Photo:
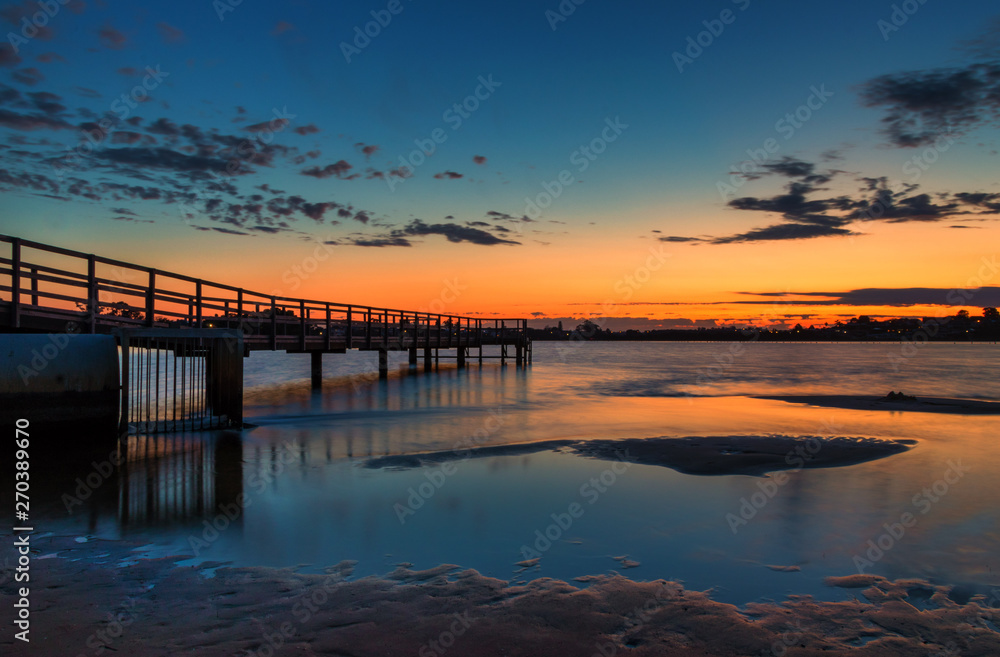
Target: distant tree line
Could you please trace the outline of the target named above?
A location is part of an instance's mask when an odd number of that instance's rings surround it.
[[[974,317],[966,310],[960,310],[955,315],[937,318],[905,318],[878,320],[865,315],[821,326],[803,327],[800,323],[789,329],[776,329],[749,325],[744,327],[730,326],[692,329],[666,329],[613,331],[602,328],[592,320],[586,319],[571,330],[565,330],[560,321],[558,326],[548,326],[543,329],[528,328],[528,335],[532,340],[617,341],[892,341],[912,340],[918,333],[921,340],[944,341],[997,341],[1000,337],[1000,313],[995,307],[984,307],[980,317]]]

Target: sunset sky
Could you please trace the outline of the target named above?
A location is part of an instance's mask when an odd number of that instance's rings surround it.
[[[280,295],[414,310],[445,298],[448,313],[533,318],[538,326],[590,317],[613,329],[758,323],[821,323],[854,316],[938,316],[1000,304],[1000,10],[992,0],[805,3],[738,0],[693,3],[529,2],[325,2],[31,0],[0,6],[4,37],[0,52],[0,232]]]

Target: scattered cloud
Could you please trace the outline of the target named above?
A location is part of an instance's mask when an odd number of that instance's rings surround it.
[[[975,63],[962,67],[903,72],[885,75],[869,80],[861,89],[860,98],[865,106],[883,110],[882,129],[893,145],[900,147],[916,147],[930,144],[941,138],[958,135],[1000,118],[1000,62]]]
[[[127,44],[127,38],[124,34],[113,27],[109,23],[98,29],[98,34],[101,44],[107,48],[117,50],[121,49]]]
[[[156,26],[164,43],[180,43],[186,40],[186,37],[183,31],[165,22],[159,22]]]
[[[338,162],[322,167],[313,167],[306,169],[301,172],[304,175],[321,179],[328,178],[332,176],[343,179],[348,175],[353,166],[344,160],[339,160]]]

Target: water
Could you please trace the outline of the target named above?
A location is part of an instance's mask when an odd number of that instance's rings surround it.
[[[928,344],[904,353],[899,344],[536,343],[534,365],[526,370],[492,364],[406,376],[403,353],[391,362],[404,370],[383,384],[374,379],[374,353],[325,356],[327,380],[322,394],[309,390],[309,357],[256,351],[246,363],[246,419],[257,426],[237,436],[217,433],[133,441],[132,452],[147,453],[106,478],[93,476],[110,452],[103,448],[60,461],[58,454],[42,485],[49,501],[37,526],[56,533],[139,541],[147,554],[185,554],[196,560],[317,570],[345,559],[358,560],[356,575],[385,574],[402,562],[422,569],[449,562],[509,581],[545,576],[569,580],[615,570],[637,580],[674,579],[733,604],[803,593],[836,600],[850,594],[823,586],[824,576],[858,573],[858,557],[870,560],[864,571],[891,577],[921,577],[974,590],[999,585],[1000,517],[994,486],[1000,470],[995,416],[863,411],[809,406],[755,398],[751,395],[854,394],[880,397],[890,391],[1000,401],[997,346]],[[490,456],[408,468],[373,468],[378,457],[553,440],[768,434],[863,436],[917,441],[909,452],[848,467],[803,470],[776,477],[686,475],[664,467],[587,459],[563,450]],[[766,502],[744,523],[732,521],[755,495]],[[898,538],[890,536],[906,512],[915,520]],[[537,555],[537,565],[524,569],[516,563]],[[889,548],[866,554],[869,540]]]

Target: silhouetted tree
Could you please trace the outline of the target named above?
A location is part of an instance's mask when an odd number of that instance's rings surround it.
[[[985,320],[992,321],[1000,319],[1000,312],[994,307],[984,307],[982,313]]]

